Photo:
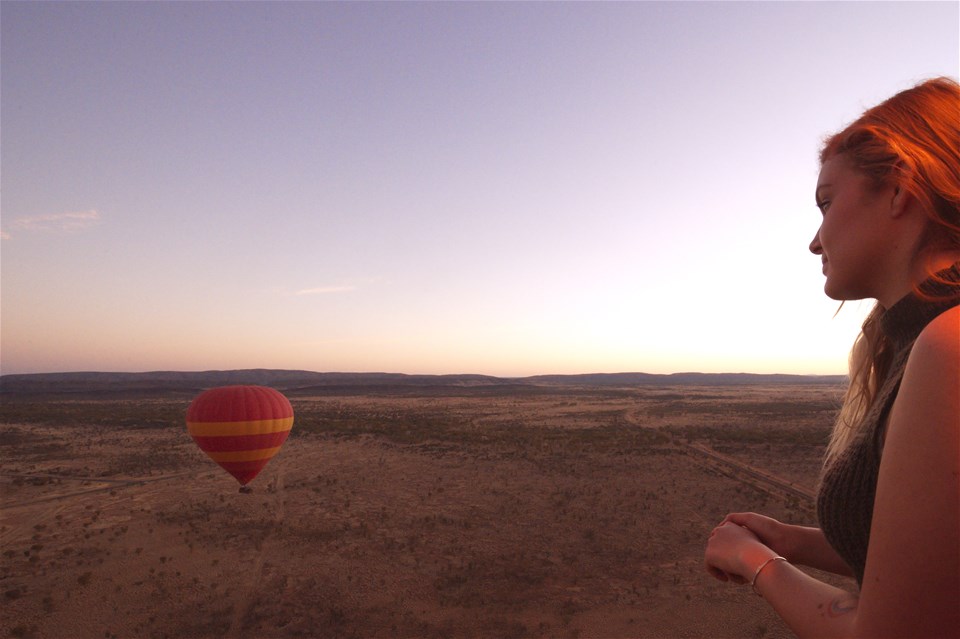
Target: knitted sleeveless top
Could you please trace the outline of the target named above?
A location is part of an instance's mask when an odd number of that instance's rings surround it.
[[[862,427],[848,446],[825,470],[821,478],[817,501],[818,520],[826,539],[851,568],[858,583],[862,585],[867,554],[876,488],[885,432],[886,419],[899,390],[907,360],[916,339],[925,326],[937,316],[960,303],[960,262],[921,284],[921,291],[933,300],[911,293],[886,310],[880,319],[881,330],[890,341],[895,353],[888,373],[865,416]],[[947,280],[955,285],[946,284],[938,280]]]

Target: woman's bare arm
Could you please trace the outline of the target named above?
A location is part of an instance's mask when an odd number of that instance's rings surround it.
[[[845,576],[852,576],[852,570],[827,541],[820,528],[786,524],[766,516],[754,513],[731,513],[724,520],[746,527],[758,537],[761,542],[792,563],[806,566]]]
[[[731,580],[738,583],[749,582],[754,579],[757,592],[763,595],[775,610],[799,637],[846,637],[852,635],[857,611],[857,596],[811,577],[789,562],[772,560],[779,554],[761,542],[750,529],[726,520],[713,531],[708,541],[706,563],[708,571],[720,580]]]
[[[843,576],[852,577],[853,573],[850,567],[829,543],[820,528],[811,527],[793,526],[796,530],[795,534],[798,544],[794,551],[792,562]]]

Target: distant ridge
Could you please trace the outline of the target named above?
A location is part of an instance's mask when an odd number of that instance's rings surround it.
[[[846,382],[846,375],[815,376],[782,374],[716,373],[696,373],[692,372],[668,374],[628,373],[605,373],[562,375],[542,375],[514,378],[467,374],[441,375],[412,375],[396,373],[326,373],[295,370],[249,369],[241,370],[190,372],[163,371],[134,373],[112,372],[89,372],[14,374],[0,376],[0,394],[94,394],[195,393],[211,387],[239,384],[271,386],[291,395],[413,392],[417,390],[495,390],[534,391],[548,388],[571,387],[702,386],[721,386],[775,384],[823,384],[834,385]]]
[[[627,373],[604,373],[561,375],[543,375],[527,377],[521,380],[531,383],[570,384],[600,386],[675,385],[708,385],[712,386],[758,384],[837,384],[847,381],[846,375],[812,375],[733,373],[709,373],[684,372],[669,374]]]

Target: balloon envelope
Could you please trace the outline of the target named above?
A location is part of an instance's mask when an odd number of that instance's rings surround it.
[[[195,398],[188,408],[186,418],[188,431],[202,451],[237,479],[242,487],[251,481],[278,451],[288,436],[293,424],[293,409],[286,397],[276,390],[260,386],[228,386],[207,390]]]

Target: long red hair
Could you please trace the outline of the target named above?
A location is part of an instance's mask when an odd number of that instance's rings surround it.
[[[867,111],[843,130],[827,138],[820,154],[821,164],[842,153],[858,170],[870,177],[877,186],[894,182],[915,198],[930,220],[920,251],[960,251],[960,85],[953,79],[941,77],[926,81],[899,93]],[[885,308],[877,304],[868,315],[850,354],[850,384],[827,451],[827,464],[843,450],[852,438],[887,374],[894,354],[890,345],[880,329],[880,320]]]

